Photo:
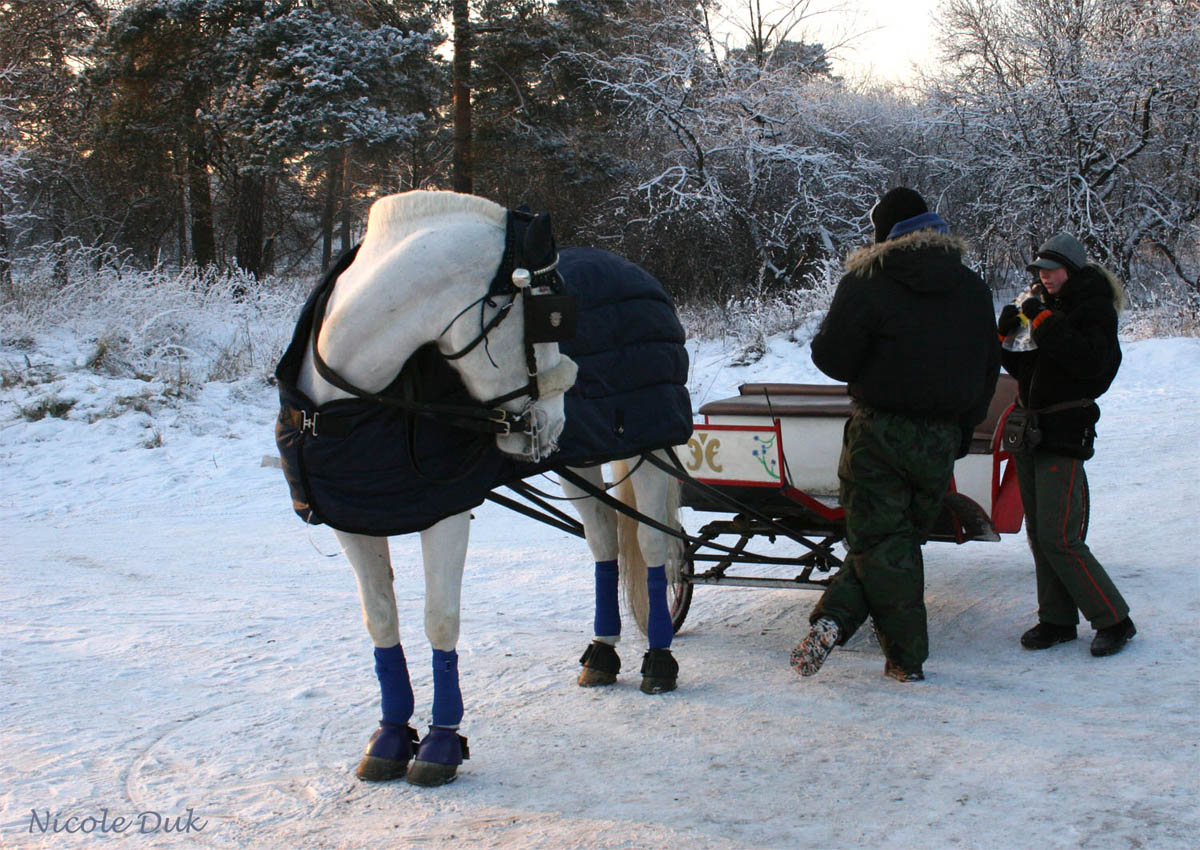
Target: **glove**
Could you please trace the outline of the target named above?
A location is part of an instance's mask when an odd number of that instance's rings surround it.
[[[1008,304],[1002,309],[997,322],[997,330],[1000,336],[1007,337],[1020,325],[1020,310],[1015,304]]]
[[[1024,301],[1021,307],[1021,311],[1028,319],[1032,320],[1040,314],[1048,309],[1044,303],[1036,296],[1032,296]]]

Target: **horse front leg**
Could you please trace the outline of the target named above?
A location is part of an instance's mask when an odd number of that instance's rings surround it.
[[[365,624],[374,644],[375,670],[380,684],[382,717],[379,726],[372,736],[356,772],[358,778],[365,781],[385,781],[405,776],[412,756],[416,732],[409,724],[413,711],[414,699],[404,652],[400,640],[388,541],[384,538],[337,532],[338,539],[355,572]]]
[[[421,533],[426,588],[425,601],[425,630],[432,648],[434,696],[431,727],[423,739],[407,775],[409,783],[425,786],[442,785],[455,779],[458,765],[469,756],[466,738],[457,733],[463,714],[456,647],[460,629],[461,590],[470,525],[470,512],[464,512],[442,520]]]
[[[615,683],[620,667],[620,660],[615,648],[620,639],[621,625],[618,588],[619,582],[617,524],[615,511],[592,498],[574,484],[564,480],[562,484],[565,496],[571,499],[584,527],[586,540],[593,555],[595,570],[594,638],[580,659],[582,668],[577,681],[581,687],[603,686]],[[574,470],[596,488],[603,488],[603,475],[601,466]]]

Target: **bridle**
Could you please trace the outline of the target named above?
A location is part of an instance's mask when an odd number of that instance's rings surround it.
[[[480,333],[459,351],[444,356],[446,360],[461,359],[482,343],[486,348],[489,334],[507,318],[518,297],[523,299],[525,321],[523,342],[528,380],[523,386],[477,405],[439,404],[370,392],[350,383],[325,362],[318,351],[318,340],[332,286],[328,286],[315,305],[311,338],[313,362],[318,374],[330,384],[354,396],[405,410],[455,427],[503,436],[515,433],[534,434],[538,426],[534,404],[541,396],[534,343],[567,341],[574,336],[578,313],[577,297],[567,291],[558,270],[558,255],[551,239],[550,248],[553,258],[547,265],[532,271],[527,268],[524,254],[525,232],[536,217],[523,210],[510,210],[507,215],[505,249],[499,268],[486,293],[459,312],[439,335],[444,336],[456,322],[476,305],[480,307]],[[358,250],[357,246],[341,258],[332,273],[335,277],[349,267]],[[503,409],[500,405],[524,396],[530,401],[517,413]],[[500,308],[486,323],[483,318],[487,306]],[[315,435],[317,427],[315,413],[311,421]],[[508,296],[507,303],[498,305],[496,300]]]
[[[498,293],[491,290],[458,313],[438,337],[444,336],[473,306],[480,305],[480,332],[471,342],[455,353],[443,355],[449,361],[460,359],[482,343],[486,351],[488,334],[505,320],[519,297],[523,300],[525,322],[523,345],[529,381],[523,386],[483,403],[490,408],[527,395],[532,402],[539,399],[541,392],[537,380],[538,372],[534,344],[541,342],[562,342],[573,337],[577,308],[575,295],[568,294],[557,270],[558,258],[556,253],[553,261],[543,268],[533,271],[518,267],[511,272],[512,290]],[[506,295],[510,298],[486,324],[483,320],[484,307],[498,307],[494,299]]]

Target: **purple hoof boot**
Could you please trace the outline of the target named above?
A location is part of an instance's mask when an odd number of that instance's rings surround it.
[[[443,785],[456,779],[457,766],[470,757],[467,739],[452,728],[431,726],[428,733],[420,743],[416,756],[407,770],[407,781],[412,784],[429,787]]]
[[[406,775],[418,738],[418,734],[414,727],[385,722],[381,722],[368,743],[365,754],[356,771],[356,775],[360,780],[378,782],[400,778]]]

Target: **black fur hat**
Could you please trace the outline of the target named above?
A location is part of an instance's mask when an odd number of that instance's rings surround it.
[[[897,223],[928,212],[928,206],[922,197],[915,191],[906,187],[896,187],[887,192],[870,211],[870,217],[875,230],[874,239],[877,244],[887,240],[889,233]]]

